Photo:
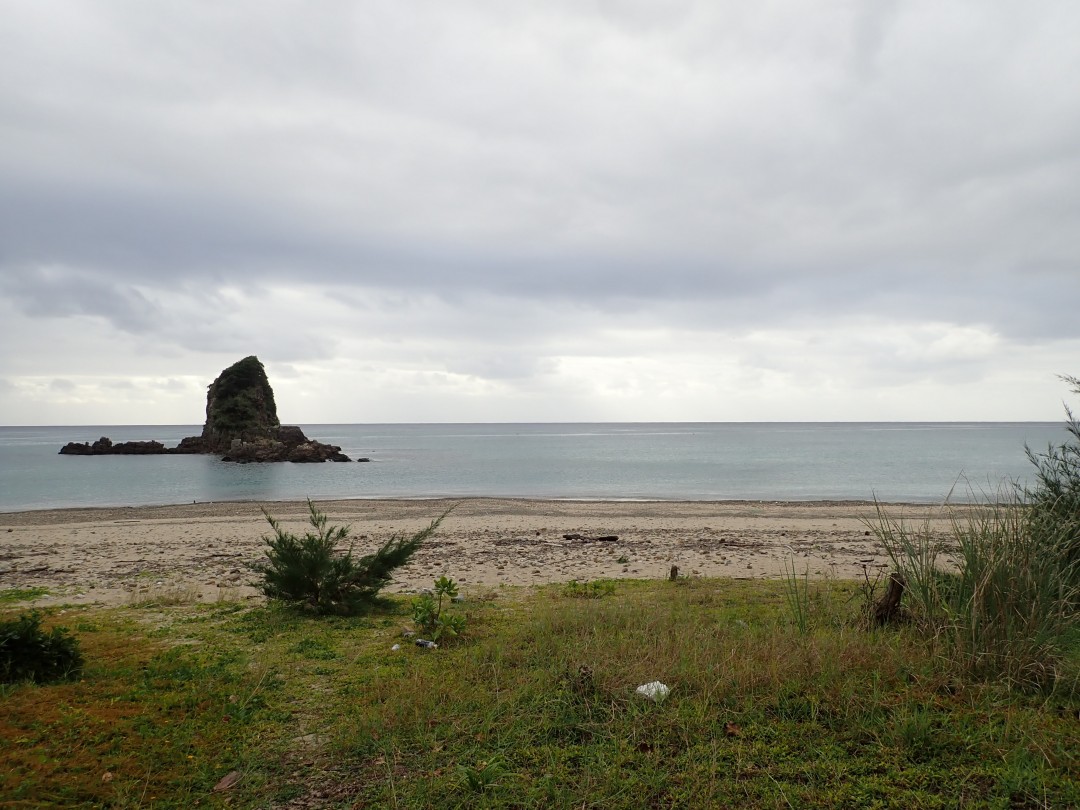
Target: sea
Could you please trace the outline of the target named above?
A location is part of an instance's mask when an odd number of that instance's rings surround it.
[[[275,464],[233,464],[206,455],[65,457],[57,454],[63,444],[107,436],[114,441],[157,440],[169,446],[201,431],[201,426],[92,426],[0,427],[0,512],[56,508],[305,499],[499,497],[598,500],[873,500],[916,503],[965,502],[995,496],[1031,482],[1034,469],[1024,452],[1027,445],[1039,453],[1068,440],[1062,423],[902,423],[590,423],[496,424],[326,424],[301,426],[309,437],[338,446],[352,458],[368,457],[371,463]]]

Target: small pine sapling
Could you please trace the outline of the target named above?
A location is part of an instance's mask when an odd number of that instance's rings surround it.
[[[354,557],[352,544],[346,552],[339,552],[336,547],[348,538],[349,526],[327,526],[327,517],[308,499],[309,522],[314,530],[300,537],[284,530],[276,519],[264,510],[264,515],[274,531],[273,537],[264,537],[266,561],[253,567],[264,578],[260,586],[267,597],[319,615],[353,615],[368,609],[379,602],[378,592],[391,580],[393,571],[406,563],[425,541],[433,535],[448,512],[444,513],[425,528],[411,536],[394,535],[373,553],[358,558]]]

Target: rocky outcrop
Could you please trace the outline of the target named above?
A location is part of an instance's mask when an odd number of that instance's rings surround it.
[[[80,443],[71,442],[61,448],[60,454],[89,456],[94,455],[156,455],[165,454],[171,451],[158,441],[140,441],[122,442],[115,444],[107,437],[102,437],[92,444],[84,442]]]
[[[158,441],[114,443],[105,436],[93,443],[69,443],[60,450],[60,454],[79,455],[217,454],[225,461],[244,463],[253,462],[282,462],[310,463],[327,461],[344,462],[351,461],[338,447],[309,439],[298,426],[282,426],[279,421],[274,396],[262,364],[256,356],[249,356],[224,370],[208,388],[205,425],[200,436],[185,437],[175,448],[167,448]]]
[[[205,446],[212,452],[225,452],[238,440],[244,442],[253,441],[274,440],[280,427],[274,396],[262,363],[254,356],[248,356],[226,369],[207,388],[206,419],[201,436]]]
[[[285,461],[300,463],[310,463],[327,461],[346,462],[350,460],[346,455],[342,454],[340,447],[321,443],[307,438],[299,427],[291,426],[281,426],[272,437],[246,441],[235,439],[228,450],[223,456],[223,460],[243,463]]]

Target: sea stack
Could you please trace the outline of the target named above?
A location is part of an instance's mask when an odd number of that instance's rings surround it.
[[[239,361],[223,371],[211,384],[208,389],[206,409],[206,420],[202,436],[213,444],[233,441],[238,438],[245,441],[273,438],[280,426],[274,394],[262,364],[254,354]]]
[[[249,443],[262,443],[276,440],[280,425],[274,395],[263,366],[256,356],[249,356],[226,368],[208,387],[206,406],[206,420],[200,436],[184,438],[177,449],[180,452],[211,453],[228,453],[233,447]]]
[[[123,443],[115,446],[104,436],[92,445],[70,443],[60,450],[60,454],[77,455],[128,454],[217,454],[224,460],[243,463],[288,461],[301,463],[331,461],[345,462],[350,460],[338,447],[308,439],[299,427],[280,425],[273,392],[262,364],[256,356],[248,356],[226,369],[209,385],[206,406],[206,420],[201,435],[184,438],[176,448],[166,448],[158,443]]]
[[[223,371],[208,387],[205,424],[201,436],[184,438],[174,452],[182,453],[219,453],[223,460],[243,463],[288,461],[297,462],[349,461],[339,447],[309,440],[299,427],[280,425],[273,392],[262,364],[256,356],[248,356]]]

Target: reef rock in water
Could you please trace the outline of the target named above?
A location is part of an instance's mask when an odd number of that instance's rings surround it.
[[[92,443],[80,443],[70,442],[60,450],[60,454],[77,455],[150,455],[165,454],[170,451],[162,443],[155,441],[139,441],[123,442],[115,444],[105,436]]]
[[[104,436],[92,444],[71,442],[60,450],[60,454],[77,455],[130,454],[218,454],[224,460],[244,463],[285,461],[300,462],[349,461],[339,447],[308,439],[299,427],[280,425],[273,393],[262,364],[256,356],[248,356],[226,369],[209,385],[206,408],[206,420],[201,435],[184,438],[176,448],[167,448],[158,442],[129,442],[114,444]]]

